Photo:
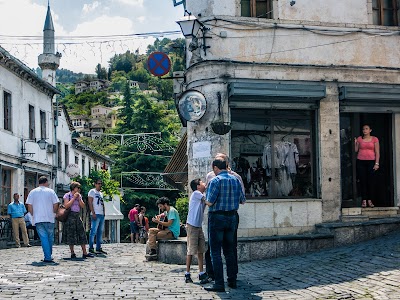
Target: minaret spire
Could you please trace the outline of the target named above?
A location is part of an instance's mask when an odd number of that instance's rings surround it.
[[[48,4],[45,22],[43,32],[43,54],[39,55],[39,65],[42,70],[42,78],[54,86],[56,85],[55,71],[59,68],[60,60],[61,55],[59,53],[55,53],[55,32],[51,12],[50,5],[50,1],[48,0]]]

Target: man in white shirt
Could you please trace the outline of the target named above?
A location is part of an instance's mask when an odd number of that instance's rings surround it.
[[[33,223],[35,224],[41,243],[44,255],[44,259],[43,262],[50,263],[54,262],[52,256],[52,248],[54,240],[54,234],[55,212],[57,211],[59,204],[59,200],[54,190],[48,188],[49,183],[47,177],[43,176],[39,178],[39,186],[30,192],[27,199],[28,210],[33,218]]]
[[[98,179],[95,183],[95,188],[91,189],[88,194],[89,207],[91,212],[91,228],[89,236],[89,252],[95,254],[108,254],[101,247],[103,231],[104,230],[105,212],[103,194],[101,191],[102,184],[102,180]],[[94,243],[94,238],[96,235],[96,252],[94,248],[93,249]]]

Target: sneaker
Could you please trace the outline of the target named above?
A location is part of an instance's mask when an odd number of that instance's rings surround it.
[[[96,254],[96,250],[95,252],[94,248],[89,248],[89,253]]]
[[[193,283],[193,280],[191,279],[190,272],[189,274],[185,274],[185,283]]]
[[[31,247],[33,246],[29,244],[27,244],[23,246],[27,247]]]
[[[77,257],[75,253],[72,253],[71,255],[71,259],[73,259]]]
[[[88,254],[84,254],[83,253],[82,258],[86,259],[87,258],[91,258],[95,257],[95,255],[91,253],[86,253]]]
[[[96,250],[96,253],[106,254],[105,255],[108,253],[101,248],[98,250]]]

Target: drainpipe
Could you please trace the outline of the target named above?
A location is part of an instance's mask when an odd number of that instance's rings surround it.
[[[56,101],[56,108],[54,116],[54,132],[55,150],[55,154],[53,170],[54,172],[54,190],[56,193],[57,195],[57,180],[58,162],[58,150],[59,152],[58,145],[57,135],[58,119],[58,113],[59,115],[58,106],[58,99],[57,95],[55,95]]]

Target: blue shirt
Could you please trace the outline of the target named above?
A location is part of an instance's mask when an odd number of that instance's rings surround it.
[[[175,238],[178,238],[180,233],[180,219],[178,211],[174,208],[175,207],[170,206],[170,210],[167,212],[167,216],[168,220],[173,220],[172,224],[167,228],[173,233],[173,234]]]
[[[17,218],[24,217],[24,215],[27,211],[24,204],[20,202],[19,201],[17,205],[15,202],[13,202],[8,205],[7,214],[11,215],[11,218]]]
[[[235,176],[228,174],[227,170],[223,170],[214,178],[210,182],[207,189],[206,197],[207,201],[213,204],[213,205],[209,207],[209,212],[220,211],[229,211],[238,210],[239,206],[239,203],[245,203],[245,197],[240,182]]]

